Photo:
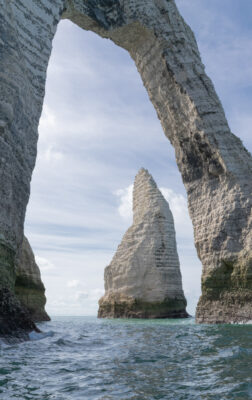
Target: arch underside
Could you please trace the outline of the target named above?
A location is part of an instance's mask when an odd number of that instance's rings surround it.
[[[193,33],[181,17],[173,0],[132,0],[122,1],[100,0],[61,0],[51,1],[28,0],[25,5],[17,1],[0,0],[1,32],[0,57],[0,88],[0,167],[1,173],[0,254],[2,287],[13,289],[15,258],[23,237],[23,225],[26,207],[29,197],[29,185],[36,158],[37,129],[43,102],[47,67],[53,38],[60,18],[67,18],[84,29],[93,31],[127,50],[134,60],[166,135],[175,149],[177,163],[187,191],[189,212],[193,223],[196,250],[203,266],[202,281],[202,295],[197,306],[197,322],[244,322],[252,319],[252,244],[251,225],[252,159],[240,140],[231,133],[222,107],[213,86],[204,69]]]

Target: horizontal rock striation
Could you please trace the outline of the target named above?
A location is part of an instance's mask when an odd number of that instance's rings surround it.
[[[0,287],[0,337],[11,343],[16,340],[29,340],[28,333],[32,331],[39,331],[34,322],[49,321],[50,319],[44,308],[46,301],[45,292],[45,288],[41,279],[39,268],[36,263],[33,252],[26,237],[24,237],[18,259],[14,268],[15,272],[14,277],[15,285],[6,284],[6,287]],[[6,259],[8,262],[10,256],[7,252]]]
[[[20,303],[15,295],[15,272],[16,258],[23,240],[23,227],[26,208],[30,193],[30,181],[36,158],[39,120],[42,108],[45,89],[46,71],[51,51],[53,38],[64,7],[63,1],[36,0],[18,1],[0,0],[0,176],[0,289],[6,299],[0,306],[0,318],[9,319],[11,329],[8,330],[6,324],[2,326],[0,334],[12,331],[16,335],[22,331],[27,338],[26,332],[32,329],[34,325],[26,310]]]
[[[34,322],[45,321],[51,320],[45,310],[46,299],[45,294],[45,288],[41,278],[40,270],[36,263],[34,255],[30,245],[26,237],[25,236],[21,248],[21,252],[16,268],[15,293],[20,302],[29,312],[31,317]]]
[[[100,299],[98,317],[129,318],[183,318],[188,316],[186,309],[186,300],[183,293],[179,261],[177,252],[173,217],[168,204],[159,190],[151,175],[145,169],[141,169],[135,179],[133,194],[133,224],[126,232],[116,252],[110,265],[106,267],[104,276],[105,284],[105,295]]]
[[[196,316],[198,322],[251,321],[252,305],[251,299],[252,288],[251,255],[252,243],[252,158],[239,139],[231,133],[219,99],[201,61],[194,35],[179,13],[174,0],[128,0],[124,1],[96,0],[42,0],[12,1],[0,0],[0,168],[1,174],[0,197],[0,288],[13,290],[15,279],[14,267],[16,254],[23,240],[23,225],[30,188],[30,180],[36,157],[37,129],[43,102],[47,67],[56,28],[61,18],[68,18],[84,29],[93,31],[127,50],[134,60],[166,134],[175,149],[177,163],[187,191],[189,210],[194,228],[195,243],[199,257],[203,264],[202,293]]]

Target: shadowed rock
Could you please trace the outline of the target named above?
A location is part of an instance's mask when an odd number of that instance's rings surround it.
[[[0,288],[0,338],[8,342],[14,342],[18,341],[29,340],[29,333],[33,331],[40,332],[40,331],[32,320],[29,312],[19,301],[12,290],[8,288]]]
[[[36,263],[34,255],[30,245],[26,237],[24,238],[21,249],[19,260],[17,264],[16,270],[15,293],[21,304],[25,306],[28,310],[31,316],[32,320],[36,322],[43,321],[49,321],[50,319],[48,315],[45,310],[46,299],[45,294],[45,288],[41,278],[40,270]]]
[[[34,322],[47,321],[50,319],[44,308],[46,301],[45,293],[45,288],[41,280],[39,268],[36,263],[33,252],[26,237],[24,237],[22,244],[18,261],[15,267],[15,287],[14,287],[6,279],[6,287],[0,287],[0,337],[7,341],[12,343],[16,341],[29,340],[29,333],[33,331],[40,332]],[[12,254],[10,250],[5,252],[5,260],[7,263]]]
[[[145,169],[141,169],[135,179],[133,195],[133,224],[125,234],[110,265],[106,267],[104,276],[105,282],[105,295],[100,299],[98,317],[149,318],[180,318],[187,317],[186,306],[186,301],[183,293],[179,261],[177,252],[173,217],[167,202],[159,190],[151,175]]]

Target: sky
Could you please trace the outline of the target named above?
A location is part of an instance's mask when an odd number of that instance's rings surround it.
[[[128,53],[111,42],[87,31],[82,30],[69,21],[61,21],[54,39],[52,53],[48,69],[45,100],[39,127],[38,157],[32,179],[30,200],[27,209],[25,232],[34,251],[46,288],[47,304],[46,309],[50,315],[97,315],[98,300],[104,293],[103,273],[105,266],[109,264],[126,230],[132,223],[132,187],[135,175],[141,167],[147,168],[169,202],[174,218],[184,291],[188,302],[188,311],[193,316],[200,293],[201,264],[194,248],[192,226],[188,215],[186,193],[175,162],[174,151],[163,132],[159,121],[135,66]],[[252,0],[189,0],[176,0],[177,5],[184,18],[194,31],[207,73],[213,81],[217,92],[223,104],[232,132],[241,138],[246,147],[252,152],[252,115],[251,111],[252,91]]]

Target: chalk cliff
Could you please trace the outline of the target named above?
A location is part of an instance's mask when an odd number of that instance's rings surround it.
[[[123,1],[99,0],[84,1],[80,0],[26,0],[0,0],[0,216],[0,289],[13,294],[15,279],[15,260],[23,239],[23,229],[26,207],[29,198],[31,177],[37,154],[38,125],[44,98],[47,67],[57,26],[62,18],[69,19],[83,29],[93,31],[102,37],[110,39],[117,45],[127,50],[134,60],[150,99],[162,124],[164,132],[174,147],[178,166],[187,191],[189,211],[193,223],[195,243],[198,255],[203,265],[202,280],[202,295],[198,305],[196,318],[198,322],[242,322],[252,320],[252,158],[239,139],[231,133],[223,108],[201,60],[194,34],[179,13],[174,0],[127,0]]]
[[[21,249],[20,256],[16,268],[15,294],[20,301],[28,310],[34,322],[42,321],[46,321],[51,320],[45,310],[46,299],[45,294],[45,288],[41,278],[40,270],[36,263],[34,255],[30,245],[26,237],[24,238]]]
[[[110,265],[106,267],[104,276],[105,282],[105,295],[100,299],[98,317],[153,318],[179,318],[187,317],[186,306],[186,301],[183,293],[179,261],[177,252],[173,217],[168,204],[150,174],[145,169],[141,169],[135,179],[133,194],[133,224],[126,232],[114,256]]]

